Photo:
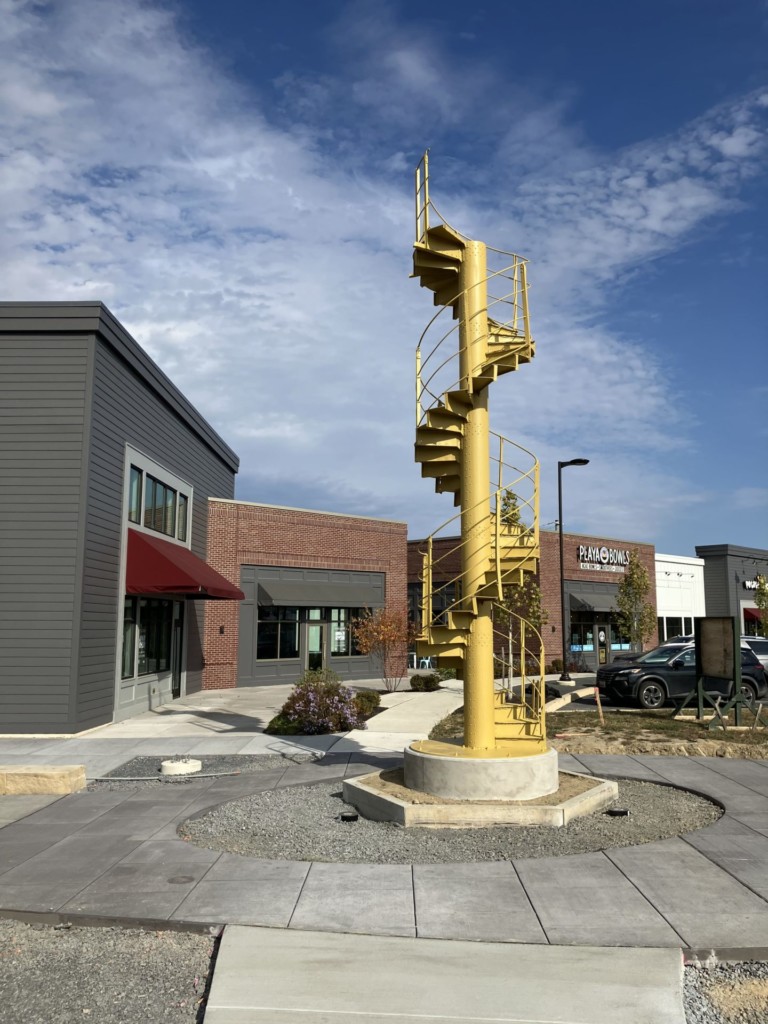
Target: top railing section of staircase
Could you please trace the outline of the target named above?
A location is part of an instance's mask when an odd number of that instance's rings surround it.
[[[469,289],[455,295],[435,313],[422,332],[416,351],[416,426],[423,424],[427,412],[441,402],[444,394],[457,391],[473,392],[473,382],[487,364],[481,362],[471,368],[468,379],[462,378],[459,369],[460,356],[458,338],[460,322],[446,324],[446,316],[453,318],[454,307]],[[530,343],[530,325],[528,309],[526,260],[518,255],[490,248],[489,251],[513,261],[488,274],[483,284],[494,287],[493,293],[489,290],[484,314],[488,319],[488,332],[485,349],[489,347],[488,339],[507,330],[522,341]],[[452,352],[447,350],[446,342],[456,339]],[[490,350],[487,357],[493,357]]]
[[[455,235],[468,241],[470,238],[450,224],[439,212],[429,196],[429,150],[426,150],[415,171],[415,219],[416,223],[415,238],[415,245],[426,245],[427,235],[430,228],[432,219],[430,213],[434,214],[434,222],[445,226]]]

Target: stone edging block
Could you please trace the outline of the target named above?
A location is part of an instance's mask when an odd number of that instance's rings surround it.
[[[86,788],[85,765],[0,765],[0,795],[65,795]]]

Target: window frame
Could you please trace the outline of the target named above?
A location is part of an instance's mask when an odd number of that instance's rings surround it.
[[[192,520],[194,501],[194,488],[189,483],[128,445],[126,452],[124,520],[131,528],[191,548]],[[141,474],[138,481],[139,501],[137,517],[134,517],[133,502],[136,474]],[[173,532],[166,532],[166,527],[171,524]],[[168,494],[173,494],[173,501],[169,503]],[[159,490],[162,504],[157,504]]]

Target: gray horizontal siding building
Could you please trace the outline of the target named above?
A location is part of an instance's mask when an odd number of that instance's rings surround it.
[[[755,594],[760,576],[768,577],[768,550],[727,544],[696,546],[696,555],[704,560],[704,583],[707,615],[734,617],[740,621],[740,632],[753,635],[763,633],[763,628],[755,601]]]
[[[202,641],[206,600],[203,586],[174,593],[161,592],[162,580],[151,580],[147,592],[131,584],[131,566],[126,563],[129,533],[151,538],[171,555],[206,557],[209,497],[232,498],[239,459],[101,303],[5,303],[0,303],[0,733],[74,733],[149,709],[175,693],[199,690],[202,684]]]

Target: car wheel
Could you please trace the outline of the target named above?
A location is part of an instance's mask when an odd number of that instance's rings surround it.
[[[757,701],[757,689],[753,684],[745,680],[742,680],[741,687],[741,693],[744,700],[754,703]]]
[[[641,685],[638,691],[637,699],[641,707],[648,709],[655,709],[661,707],[664,703],[666,699],[666,693],[662,684],[653,680],[649,680]]]

